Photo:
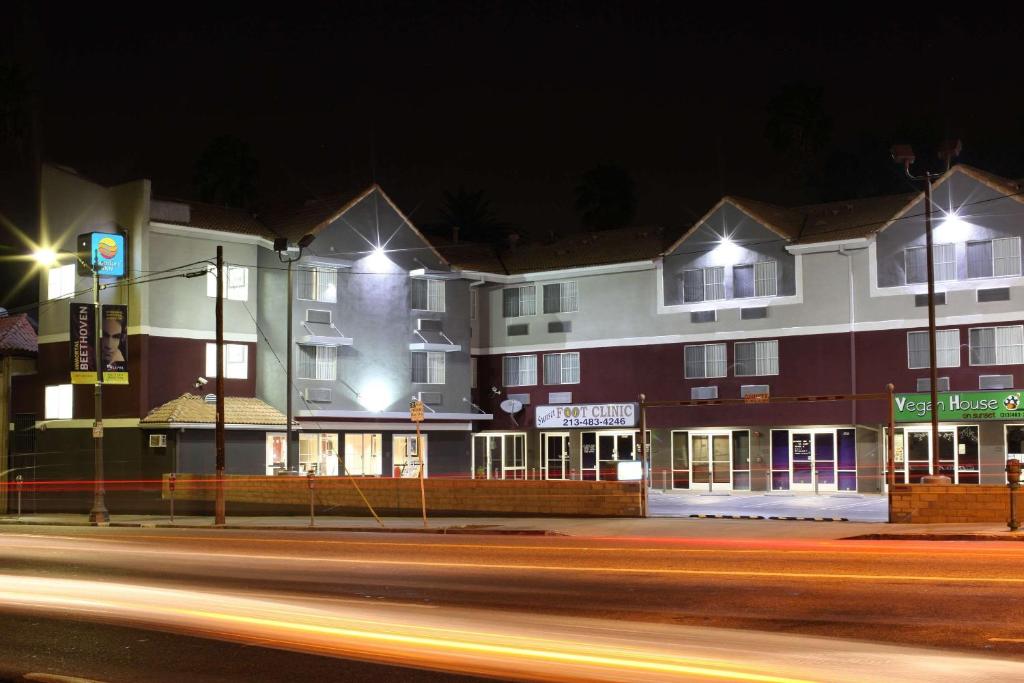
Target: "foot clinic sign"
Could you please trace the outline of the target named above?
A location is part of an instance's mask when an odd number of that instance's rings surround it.
[[[637,403],[608,403],[606,404],[548,405],[539,406],[535,409],[536,425],[537,429],[571,428],[576,427],[635,427],[638,413]]]
[[[992,391],[941,392],[938,396],[938,420],[944,422],[998,420],[1024,420],[1024,400],[1020,391],[1011,390]],[[895,422],[919,422],[930,421],[932,408],[929,393],[909,393],[894,395]]]

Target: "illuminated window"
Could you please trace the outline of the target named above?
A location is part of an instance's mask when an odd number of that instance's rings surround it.
[[[537,355],[520,355],[518,356],[504,356],[503,361],[503,383],[505,387],[537,385]]]
[[[725,299],[724,272],[724,267],[719,266],[706,268],[686,270],[682,272],[681,283],[684,302],[695,302],[719,300]]]
[[[338,274],[337,270],[331,268],[305,267],[296,271],[296,299],[307,300],[328,303],[337,303],[337,290]]]
[[[424,310],[434,312],[445,312],[445,282],[441,280],[429,280],[415,277],[412,281],[412,303],[411,308],[415,310]]]
[[[536,294],[534,285],[527,285],[525,286],[506,288],[502,291],[503,295],[503,317],[507,318],[524,316],[536,314]]]
[[[727,377],[726,348],[725,342],[716,344],[694,345],[684,347],[685,379]]]
[[[223,278],[224,284],[223,296],[227,299],[231,300],[246,301],[248,297],[248,269],[243,266],[236,266],[228,265],[223,267],[227,276]],[[207,266],[207,297],[217,297],[217,283],[218,279],[215,266]]]
[[[544,355],[544,384],[548,385],[567,384],[575,384],[580,382],[580,352],[550,353]]]
[[[48,272],[48,298],[49,300],[73,296],[76,282],[76,274],[74,264],[69,264],[52,268]]]
[[[767,341],[739,342],[734,343],[735,361],[735,376],[743,376],[779,375],[778,352],[778,340],[767,340]]]
[[[776,296],[778,292],[777,271],[777,264],[774,260],[759,262],[754,264],[737,266],[733,266],[733,298],[742,298]]]
[[[967,260],[967,278],[974,278],[1016,276],[1021,275],[1021,249],[1019,237],[968,242],[966,246]]]
[[[960,367],[960,333],[958,329],[936,330],[936,367]],[[926,368],[930,367],[929,338],[927,331],[908,332],[907,338],[908,354],[908,369]]]
[[[243,344],[224,344],[224,357],[225,379],[246,379],[248,368],[248,346]],[[216,377],[216,343],[206,343],[206,377]]]
[[[445,370],[446,358],[444,352],[413,352],[412,357],[412,382],[422,384],[445,384]]]
[[[562,283],[548,284],[543,285],[543,310],[544,314],[578,312],[577,293],[577,282],[566,282]]]
[[[955,280],[957,276],[955,258],[955,244],[933,244],[933,260],[935,281],[942,281]],[[913,247],[905,250],[904,255],[907,284],[927,282],[927,252],[926,247]]]
[[[65,384],[61,385],[51,385],[45,387],[45,419],[71,419],[73,412],[73,388],[71,384]]]

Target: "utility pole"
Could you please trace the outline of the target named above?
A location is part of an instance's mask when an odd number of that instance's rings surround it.
[[[94,421],[93,426],[94,448],[94,500],[89,515],[89,523],[95,526],[105,526],[109,524],[109,513],[105,505],[102,399],[103,360],[102,355],[102,320],[100,304],[99,261],[97,253],[91,254],[93,282],[93,300],[95,333],[94,350],[96,374],[94,384]]]
[[[225,460],[224,431],[225,418],[224,397],[224,369],[223,300],[225,284],[225,276],[223,260],[223,246],[217,245],[216,272],[217,285],[216,308],[216,424],[215,432],[216,458],[215,525],[225,525],[225,501],[224,482]]]

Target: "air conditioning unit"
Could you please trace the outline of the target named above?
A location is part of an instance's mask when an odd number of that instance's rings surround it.
[[[167,438],[166,434],[149,434],[149,448],[165,448],[167,444]]]
[[[305,401],[312,402],[329,403],[332,399],[332,394],[331,389],[319,387],[308,387],[303,390],[303,397]]]

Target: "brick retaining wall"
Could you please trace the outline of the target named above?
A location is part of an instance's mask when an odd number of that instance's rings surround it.
[[[1009,496],[1007,486],[933,485],[918,484],[914,485],[896,485],[892,487],[891,523],[974,523],[979,522],[1006,523],[1009,517]],[[1018,491],[1017,505],[1019,511],[1024,503],[1024,499]]]
[[[545,481],[429,479],[424,480],[428,514],[460,515],[606,517],[638,517],[640,509],[638,482]],[[419,480],[404,478],[365,478],[323,477],[315,480],[314,499],[318,512],[327,514],[370,515],[353,482],[380,515],[419,515],[421,511]],[[243,510],[249,514],[272,514],[309,510],[309,491],[306,477],[226,475],[225,480],[225,496],[227,504],[234,507],[236,514]],[[207,475],[178,474],[174,504],[181,513],[207,507],[214,499],[214,480]],[[163,475],[162,499],[169,499],[168,477]]]

